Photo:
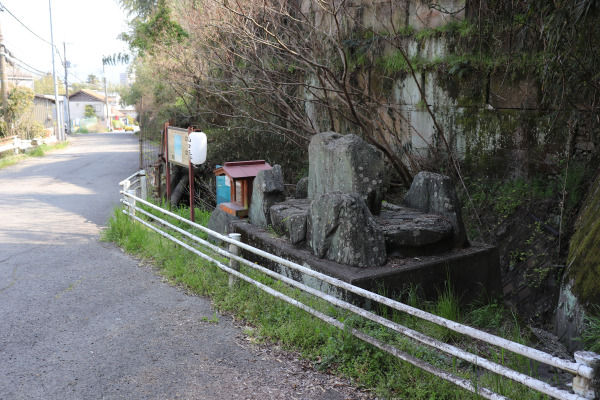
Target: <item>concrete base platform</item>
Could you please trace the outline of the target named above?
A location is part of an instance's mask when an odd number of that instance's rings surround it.
[[[448,280],[463,305],[494,296],[501,296],[502,290],[498,251],[495,247],[475,244],[465,249],[454,250],[440,254],[410,258],[390,258],[385,266],[366,268],[353,267],[318,258],[308,250],[291,245],[287,239],[274,237],[267,232],[242,220],[231,222],[230,232],[241,233],[242,242],[362,288],[378,293],[385,293],[387,297],[398,297],[410,285],[419,286],[424,300],[436,300],[440,292],[443,292]],[[316,279],[250,253],[242,252],[243,257],[279,273],[340,298],[360,304],[364,300]]]

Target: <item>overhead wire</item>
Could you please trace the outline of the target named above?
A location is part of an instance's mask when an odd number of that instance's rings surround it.
[[[6,11],[18,22],[26,29],[35,36],[39,39],[48,44],[52,46],[54,45],[34,32],[22,22],[9,10],[1,3],[0,4],[0,11]]]
[[[15,20],[32,34],[39,39],[45,43],[53,47],[60,60],[61,64],[64,66],[66,61],[63,58],[58,47],[37,34],[26,25],[18,18],[5,6],[0,1],[0,11],[7,11],[9,15],[15,19]],[[11,55],[8,55],[18,61],[20,65],[24,65],[33,70],[38,72],[36,74],[37,75],[43,76],[47,74],[33,67],[21,60]],[[85,83],[85,81],[74,74],[68,70],[68,74],[75,78],[81,83]],[[33,71],[29,70],[28,72],[34,73]]]
[[[26,66],[30,69],[36,71],[40,74],[44,75],[48,73],[40,70],[34,67],[33,67],[22,60],[14,56],[11,51],[5,48],[5,52],[6,51],[5,55],[12,59],[17,61],[18,63]]]
[[[59,50],[58,46],[54,45],[50,42],[43,38],[32,30],[26,25],[9,10],[5,5],[0,2],[0,11],[7,11],[9,15],[13,17],[16,21],[36,37],[45,43],[53,47],[53,51],[55,51],[58,56],[60,60],[63,66],[65,62],[62,57]],[[20,62],[26,65],[28,65],[22,61]],[[30,67],[38,71],[36,68]]]

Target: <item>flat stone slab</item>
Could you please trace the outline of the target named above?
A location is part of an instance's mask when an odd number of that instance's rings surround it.
[[[395,257],[406,257],[436,254],[450,250],[452,246],[453,227],[451,222],[441,215],[424,213],[414,209],[385,203],[379,216],[374,216],[384,235],[388,256]]]

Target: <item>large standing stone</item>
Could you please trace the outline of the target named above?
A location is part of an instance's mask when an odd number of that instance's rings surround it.
[[[324,193],[310,203],[307,232],[309,245],[316,256],[345,264],[364,268],[383,265],[386,261],[385,240],[383,234],[360,195],[338,192]]]
[[[333,132],[326,132],[315,135],[312,139],[309,146],[309,172],[308,199],[313,200],[326,193],[336,191],[347,193],[357,193],[365,202],[372,214],[379,214],[384,193],[385,185],[385,167],[382,153],[374,147],[355,135],[343,135]]]
[[[251,223],[262,228],[266,228],[270,222],[270,207],[277,203],[285,200],[285,190],[281,167],[280,165],[275,165],[272,169],[259,171],[253,183],[253,188],[250,207],[249,208],[249,218]]]
[[[309,204],[308,199],[289,199],[284,202],[275,205],[271,207],[270,213],[272,228],[278,233],[287,236],[292,244],[298,244],[305,241],[306,235],[306,229]]]
[[[433,213],[442,215],[449,220],[453,228],[453,242],[454,246],[459,248],[467,246],[468,242],[464,228],[461,213],[461,207],[452,181],[449,177],[434,173],[428,172],[421,172],[416,175],[410,188],[405,197],[403,202],[405,206],[416,209],[425,213]]]

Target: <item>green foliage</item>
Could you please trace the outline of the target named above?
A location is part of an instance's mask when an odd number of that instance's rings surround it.
[[[32,90],[28,88],[20,86],[13,86],[8,93],[8,117],[10,121],[17,122],[21,119],[29,116],[33,108],[33,102],[34,94]]]
[[[596,353],[600,353],[600,306],[595,305],[591,307],[591,313],[586,314],[585,319],[585,327],[581,335],[581,339],[582,339],[586,350],[591,351]]]
[[[396,49],[392,54],[386,55],[378,59],[377,59],[376,63],[385,73],[389,75],[397,73],[405,73],[409,71],[408,63],[400,51]]]
[[[154,11],[156,7],[160,0],[117,0],[121,7],[127,11],[129,16],[136,16],[136,18],[143,19],[148,17]]]
[[[181,26],[180,24],[171,18],[171,11],[166,4],[159,4],[157,8],[153,8],[153,12],[146,21],[134,21],[133,26],[133,33],[122,33],[122,39],[129,42],[132,48],[137,50],[141,53],[148,52],[152,54],[154,50],[153,46],[159,43],[166,46],[171,46],[177,43],[183,42],[189,35]]]
[[[95,108],[91,105],[85,105],[84,115],[87,119],[88,118],[96,117],[96,113]]]
[[[468,320],[477,327],[490,330],[499,331],[502,326],[505,319],[506,311],[501,304],[496,301],[492,301],[486,304],[478,304],[468,312]]]
[[[43,76],[34,79],[34,92],[38,94],[54,94],[54,82],[52,74],[48,73]],[[57,76],[58,92],[59,95],[65,95],[65,89],[64,82]]]
[[[130,60],[130,58],[129,54],[120,52],[107,56],[103,56],[102,61],[103,65],[110,65],[115,66],[119,64],[128,64]]]
[[[600,293],[596,284],[600,281],[600,222],[600,179],[596,179],[591,188],[575,224],[576,229],[570,241],[569,252],[566,264],[570,265],[567,278],[573,280],[573,291],[583,304],[600,304]]]
[[[124,123],[122,120],[118,120],[114,119],[112,121],[112,126],[115,128],[123,128],[125,124]]]
[[[13,165],[33,157],[41,157],[50,152],[57,150],[63,149],[70,144],[67,140],[63,142],[59,142],[52,144],[43,144],[37,147],[28,153],[15,155],[11,154],[0,155],[0,169]]]

